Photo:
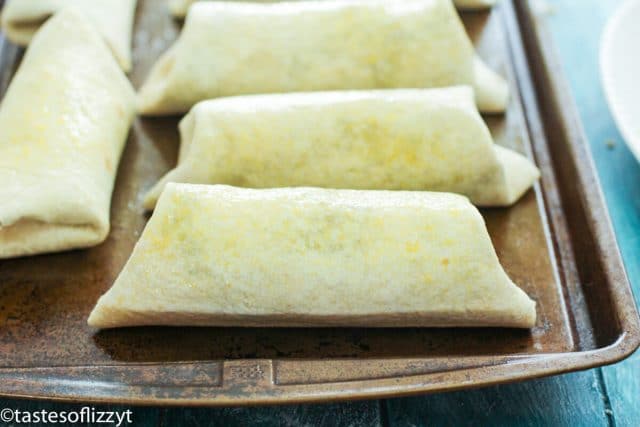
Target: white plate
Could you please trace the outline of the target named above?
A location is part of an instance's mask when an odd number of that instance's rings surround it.
[[[603,84],[608,102],[616,122],[626,142],[638,160],[640,160],[640,0],[628,0],[619,7],[606,26],[601,43],[600,62]]]

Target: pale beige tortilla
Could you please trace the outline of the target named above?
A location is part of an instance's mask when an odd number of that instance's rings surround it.
[[[496,3],[496,0],[454,0],[454,4],[460,9],[465,10],[478,10],[490,8]],[[185,17],[190,6],[197,1],[205,1],[203,0],[169,0],[169,7],[172,14],[177,18],[183,18]],[[260,3],[270,3],[280,1],[308,1],[306,0],[230,0],[233,1],[250,1]],[[394,0],[399,1],[401,0]]]
[[[120,156],[135,112],[133,89],[100,36],[81,14],[66,9],[48,21],[34,38],[0,106],[0,258],[4,258],[92,246],[104,241],[109,230],[109,211],[112,190]]]
[[[27,46],[35,34],[44,22],[57,12],[65,8],[72,8],[85,15],[105,39],[123,69],[129,71],[132,65],[131,51],[132,31],[135,10],[137,0],[7,0],[2,11],[1,21],[4,32],[9,40],[22,46]]]
[[[504,112],[510,93],[505,80],[490,69],[479,59],[451,0],[407,0],[392,2],[385,0],[324,0],[287,3],[199,2],[192,5],[179,38],[154,66],[139,92],[138,101],[139,112],[146,115],[183,114],[199,101],[219,97],[251,94],[335,90],[444,87],[455,85],[468,85],[474,87],[477,103],[482,112]]]
[[[511,281],[499,263],[481,215],[465,197],[447,193],[332,190],[312,188],[254,190],[223,186],[171,184],[166,187],[156,209],[127,263],[111,289],[101,297],[88,320],[89,325],[100,328],[148,325],[188,326],[306,326],[411,327],[492,326],[531,328],[536,322],[535,303]]]
[[[235,97],[206,101],[196,105],[180,124],[181,146],[178,164],[146,196],[145,207],[152,209],[166,182],[221,184],[258,188],[301,186],[354,189],[420,190],[457,192],[468,196],[475,204],[483,206],[508,206],[517,201],[531,186],[539,176],[537,168],[522,155],[495,145],[488,129],[475,107],[472,90],[467,87],[435,89],[319,92]]]

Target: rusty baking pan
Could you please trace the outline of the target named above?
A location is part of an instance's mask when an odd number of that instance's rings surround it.
[[[483,58],[509,78],[514,95],[506,116],[486,117],[497,141],[532,156],[543,172],[541,182],[512,208],[482,211],[500,259],[510,276],[538,302],[538,325],[530,331],[502,329],[261,329],[239,328],[132,328],[97,332],[86,325],[87,316],[100,295],[110,287],[130,253],[146,221],[140,196],[175,163],[178,147],[177,118],[137,119],[119,169],[112,209],[112,230],[106,243],[92,249],[4,261],[0,261],[0,395],[61,400],[150,404],[209,405],[274,403],[384,397],[475,387],[556,374],[616,362],[632,353],[640,341],[638,317],[593,166],[573,104],[559,71],[549,39],[527,0],[505,0],[491,12],[466,14],[464,20]],[[180,26],[169,17],[164,0],[140,0],[134,39],[135,68],[130,77],[138,86],[159,54],[176,38]],[[22,53],[6,42],[2,43],[0,85],[5,89]]]

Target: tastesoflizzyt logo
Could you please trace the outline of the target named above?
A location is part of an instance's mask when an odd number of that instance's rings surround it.
[[[0,422],[18,425],[23,424],[74,424],[78,423],[99,424],[111,425],[117,427],[133,423],[133,413],[131,410],[115,411],[102,411],[92,407],[84,407],[76,411],[50,411],[44,409],[40,410],[26,411],[17,409],[7,408],[0,410]]]

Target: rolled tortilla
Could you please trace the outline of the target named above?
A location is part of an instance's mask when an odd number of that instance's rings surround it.
[[[3,9],[1,23],[7,38],[13,42],[22,46],[28,45],[34,35],[47,19],[63,8],[73,8],[79,12],[85,14],[105,39],[123,69],[129,71],[132,65],[131,51],[132,29],[136,4],[136,0],[7,0]]]
[[[494,144],[489,131],[474,105],[472,90],[467,86],[439,89],[391,90],[300,93],[235,97],[206,101],[196,105],[180,124],[182,143],[177,167],[171,171],[150,191],[145,200],[145,207],[151,210],[167,182],[222,184],[257,188],[307,186],[334,188],[447,191],[465,194],[478,206],[506,206],[516,202],[538,177],[538,170],[531,162],[519,154]]]
[[[333,190],[310,188],[253,190],[222,186],[170,184],[163,193],[156,210],[146,227],[130,258],[112,288],[101,297],[88,320],[89,325],[99,328],[147,325],[244,326],[266,327],[339,326],[395,327],[496,326],[530,328],[536,321],[535,303],[511,281],[500,265],[481,216],[465,197],[446,193]]]
[[[454,0],[454,4],[460,9],[465,10],[476,10],[487,9],[491,7],[495,4],[496,0]],[[202,0],[170,0],[169,5],[170,10],[173,16],[181,19],[185,17],[190,6],[197,1],[204,1]],[[260,3],[271,3],[281,1],[302,1],[300,0],[235,0],[238,1],[248,1]]]
[[[34,38],[5,96],[0,109],[0,258],[6,258],[96,245],[106,238],[109,228],[109,212],[112,189],[120,157],[135,110],[135,92],[99,35],[86,21],[86,17],[66,9],[48,21]]]
[[[508,99],[508,88],[504,79],[491,70],[479,59],[450,0],[326,0],[267,4],[232,2],[198,2],[192,5],[179,39],[156,63],[139,93],[137,106],[142,114],[153,115],[184,113],[200,100],[234,95],[329,90],[355,89],[440,87],[465,84],[475,87],[477,103],[483,112],[503,112]]]

